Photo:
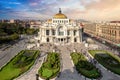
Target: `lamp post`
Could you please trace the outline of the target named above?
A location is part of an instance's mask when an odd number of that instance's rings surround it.
[[[86,76],[85,79],[86,80]]]

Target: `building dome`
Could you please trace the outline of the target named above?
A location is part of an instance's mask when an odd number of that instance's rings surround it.
[[[52,23],[52,19],[48,19],[47,21],[48,23]]]
[[[67,16],[63,14],[62,15],[61,9],[59,9],[59,13],[55,14],[53,18],[56,19],[67,19]]]

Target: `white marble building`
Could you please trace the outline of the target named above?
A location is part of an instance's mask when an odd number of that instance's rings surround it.
[[[68,19],[66,15],[62,14],[61,9],[59,9],[59,13],[55,14],[52,19],[47,20],[44,24],[43,23],[41,27],[40,25],[40,28],[38,36],[36,39],[38,39],[40,43],[45,43],[60,44],[67,44],[74,43],[78,43],[82,42],[82,28],[79,24],[78,26],[77,24],[74,20]]]

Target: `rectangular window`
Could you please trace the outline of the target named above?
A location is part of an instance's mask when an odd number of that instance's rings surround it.
[[[52,30],[52,35],[55,35],[55,30]]]
[[[73,33],[75,37],[77,31],[75,29],[73,32]]]
[[[68,35],[70,35],[70,31],[68,29],[67,34]]]
[[[46,35],[49,35],[49,30],[46,30]]]
[[[64,35],[64,32],[60,31],[59,34],[60,36]]]

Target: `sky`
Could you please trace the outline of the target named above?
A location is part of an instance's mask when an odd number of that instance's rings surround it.
[[[59,8],[63,9],[62,10],[62,14],[63,12],[68,18],[73,19],[80,19],[102,21],[119,20],[120,20],[120,0],[0,0],[0,19],[41,19],[47,19],[51,18],[57,13],[58,13]]]

